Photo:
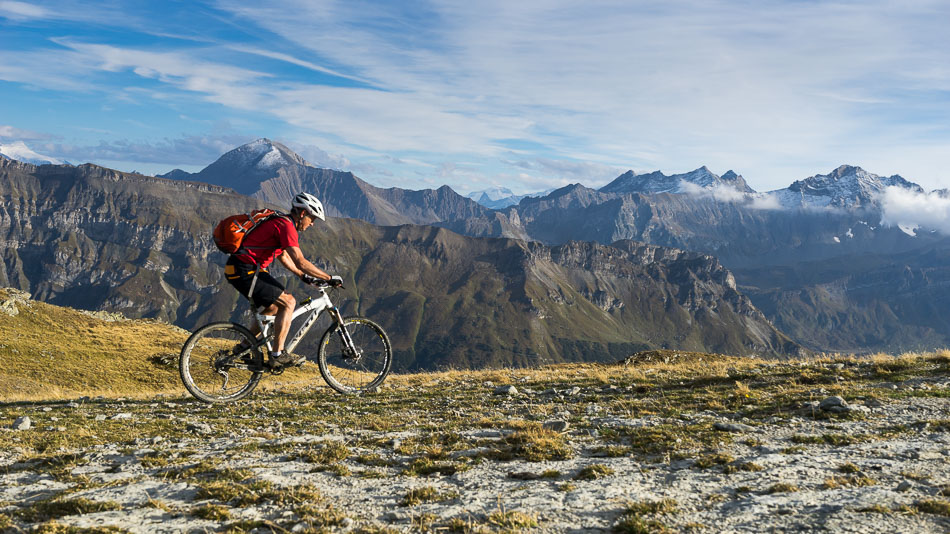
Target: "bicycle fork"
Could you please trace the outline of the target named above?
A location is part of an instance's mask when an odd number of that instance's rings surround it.
[[[337,307],[335,305],[327,311],[336,322],[338,326],[338,330],[337,332],[341,339],[343,347],[344,359],[358,359],[361,355],[359,351],[356,347],[349,333],[346,329],[342,315]]]

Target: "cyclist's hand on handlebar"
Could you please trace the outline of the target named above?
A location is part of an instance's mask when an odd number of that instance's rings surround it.
[[[331,278],[328,282],[331,287],[338,287],[342,288],[343,286],[343,280],[341,276],[336,275],[331,277]]]
[[[322,280],[314,276],[304,273],[305,274],[301,274],[300,278],[304,283],[312,285],[317,283],[321,281]]]

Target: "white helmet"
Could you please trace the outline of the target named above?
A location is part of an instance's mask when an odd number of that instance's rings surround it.
[[[314,217],[320,219],[321,221],[325,221],[325,212],[322,203],[314,196],[306,192],[302,192],[295,196],[292,203],[292,208],[301,208]]]

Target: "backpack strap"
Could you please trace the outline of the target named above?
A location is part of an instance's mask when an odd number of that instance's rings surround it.
[[[261,225],[270,220],[278,217],[282,217],[286,218],[292,222],[292,218],[287,214],[276,211],[274,213],[258,221],[246,232],[241,245],[232,255],[245,254],[249,253],[249,249],[266,249],[272,247],[247,247],[243,245],[249,235]],[[248,255],[260,271],[260,266],[252,256]],[[255,272],[254,281],[253,279],[251,288],[252,290],[257,278],[257,272]]]

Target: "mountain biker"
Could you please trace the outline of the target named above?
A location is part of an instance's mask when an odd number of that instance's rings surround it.
[[[286,268],[306,283],[311,284],[324,279],[332,285],[342,285],[341,277],[332,277],[309,261],[303,256],[298,243],[298,233],[307,229],[318,219],[325,221],[324,205],[314,196],[303,191],[293,198],[291,212],[272,217],[261,223],[244,237],[240,249],[230,256],[225,267],[225,275],[229,283],[252,302],[263,315],[275,315],[274,327],[275,343],[268,359],[268,366],[274,368],[295,363],[293,356],[283,352],[296,302],[293,296],[286,292],[284,286],[266,270],[276,257]],[[252,328],[256,336],[259,330],[255,324]]]

